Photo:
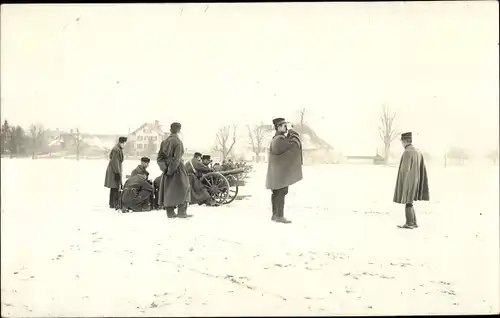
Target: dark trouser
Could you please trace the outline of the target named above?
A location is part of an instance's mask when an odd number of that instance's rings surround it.
[[[111,188],[110,190],[109,201],[109,207],[113,209],[118,208],[119,206],[119,189],[115,188]]]
[[[131,189],[125,189],[123,193],[124,193],[122,200],[123,209],[124,208],[130,209],[135,212],[147,211],[151,210],[150,205],[152,201],[153,193],[147,190],[141,190],[135,197]]]
[[[405,211],[406,225],[415,226],[417,225],[416,218],[415,209],[414,211],[413,204],[411,203],[407,203],[405,206]]]
[[[153,208],[155,209],[159,209],[158,200],[159,189],[157,188],[155,188],[154,196],[153,201]]]
[[[182,216],[187,214],[187,209],[188,205],[189,204],[185,203],[180,205],[176,208],[178,208],[178,215]],[[175,213],[175,209],[176,207],[166,207],[167,216],[172,216],[176,215]]]
[[[282,218],[284,217],[284,213],[285,197],[288,193],[288,186],[280,189],[272,190],[272,194],[271,198],[273,217],[276,218]]]

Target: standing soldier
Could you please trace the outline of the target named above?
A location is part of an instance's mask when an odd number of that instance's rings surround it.
[[[393,201],[400,204],[405,204],[405,210],[406,224],[397,227],[408,229],[413,229],[418,227],[415,212],[413,206],[413,201],[429,201],[429,192],[427,172],[423,156],[412,144],[412,132],[408,132],[401,135],[401,140],[402,144],[405,149],[402,155],[399,167]]]
[[[170,136],[162,142],[158,153],[157,162],[162,172],[163,172],[158,193],[158,204],[166,208],[168,218],[187,218],[192,216],[186,213],[189,200],[190,188],[189,180],[183,162],[182,157],[184,153],[184,149],[183,144],[178,135],[181,129],[181,123],[175,122],[171,124],[170,132]],[[178,209],[178,214],[175,213],[176,206]]]
[[[110,153],[109,158],[110,159],[107,167],[104,187],[110,188],[109,203],[109,207],[112,209],[119,209],[119,190],[122,185],[122,164],[124,159],[123,150],[127,141],[127,137],[119,137],[118,144],[114,146]]]
[[[266,182],[266,188],[272,190],[271,202],[272,204],[272,220],[276,222],[285,223],[292,223],[284,217],[284,211],[285,197],[288,193],[288,187],[303,179],[302,168],[302,145],[298,133],[292,130],[287,128],[287,123],[284,118],[277,118],[273,120],[276,133],[271,142],[269,153],[269,158]]]

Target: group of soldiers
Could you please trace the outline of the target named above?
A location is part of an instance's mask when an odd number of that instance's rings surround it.
[[[158,201],[159,197],[159,193],[162,176],[158,176],[154,181],[150,180],[148,169],[150,162],[149,157],[142,157],[138,166],[132,171],[125,184],[121,185],[121,172],[115,173],[112,167],[118,167],[117,172],[121,168],[120,159],[120,143],[115,151],[116,155],[111,154],[106,179],[106,187],[114,186],[118,183],[119,188],[110,188],[110,196],[109,207],[113,209],[120,210],[125,213],[130,212],[139,212],[155,210],[160,208]],[[195,204],[211,206],[218,206],[200,180],[204,174],[214,171],[211,165],[212,160],[210,155],[206,155],[196,152],[191,160],[185,163],[185,169],[189,178],[190,190],[189,204]],[[118,180],[114,184],[110,184],[114,179]],[[126,142],[126,139],[122,139],[121,142]],[[109,178],[108,176],[113,176],[116,178]]]
[[[118,208],[121,202],[122,208],[140,211],[150,208],[165,208],[167,216],[171,218],[187,218],[193,216],[186,213],[189,204],[197,203],[212,206],[216,205],[200,180],[201,176],[206,173],[223,169],[231,168],[232,162],[224,162],[222,167],[210,167],[210,156],[195,153],[194,157],[186,163],[183,162],[184,146],[178,135],[181,129],[181,123],[175,122],[170,125],[170,135],[161,144],[156,161],[163,173],[152,182],[147,182],[149,174],[146,170],[150,162],[149,158],[142,158],[141,163],[132,173],[125,185],[121,186],[123,154],[122,150],[127,141],[127,137],[120,137],[117,145],[112,149],[106,175],[105,186],[110,188],[110,208]],[[276,132],[270,144],[266,188],[271,190],[272,221],[287,224],[292,223],[284,217],[285,198],[288,193],[289,187],[303,179],[302,166],[303,162],[302,145],[299,134],[293,129],[288,127],[289,123],[283,118],[274,118],[273,123]],[[414,229],[418,227],[413,205],[414,201],[429,201],[429,192],[427,172],[423,156],[412,144],[412,133],[408,132],[401,135],[401,143],[405,149],[402,155],[398,171],[397,180],[393,198],[393,202],[405,205],[406,223],[399,228]],[[120,197],[119,188],[123,188],[123,192]]]

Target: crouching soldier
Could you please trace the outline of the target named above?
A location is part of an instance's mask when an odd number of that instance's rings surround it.
[[[154,190],[152,185],[147,181],[145,174],[135,174],[128,179],[124,185],[123,189],[122,198],[122,211],[126,213],[129,209],[135,212],[148,211],[152,210],[150,206]]]
[[[131,176],[133,176],[137,174],[144,174],[146,177],[147,180],[149,176],[149,172],[147,170],[148,166],[149,168],[150,159],[147,157],[142,157],[141,160],[140,164],[132,171]]]
[[[190,160],[185,164],[185,168],[189,178],[191,194],[190,197],[190,204],[198,204],[200,205],[205,204],[209,206],[215,206],[217,205],[210,195],[200,179],[204,174],[213,171],[206,164],[202,163],[202,155],[201,153],[196,152],[191,160]],[[204,158],[207,163],[207,156],[203,156],[203,160]],[[208,155],[208,160],[210,159]]]

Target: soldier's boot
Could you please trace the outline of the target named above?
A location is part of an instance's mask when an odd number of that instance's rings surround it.
[[[412,229],[413,227],[411,226],[412,222],[412,208],[414,208],[410,205],[406,205],[405,208],[405,220],[406,220],[404,225],[400,225],[397,227],[407,229]]]
[[[175,207],[167,207],[166,209],[167,217],[170,218],[176,218],[177,216],[177,214],[175,212]]]
[[[412,221],[410,225],[410,226],[414,228],[418,228],[416,217],[416,215],[413,205],[410,210],[411,210],[411,221]]]
[[[274,221],[276,221],[277,217],[277,213],[276,210],[277,210],[276,206],[276,202],[274,193],[273,192],[271,199],[272,212],[272,216],[271,220]]]
[[[280,223],[288,224],[292,222],[284,217],[284,212],[285,198],[283,194],[276,199],[276,216],[275,221],[279,223]]]
[[[189,218],[193,216],[189,214],[187,214],[187,210],[188,204],[186,203],[183,204],[178,206],[178,213],[177,217],[180,218]]]

